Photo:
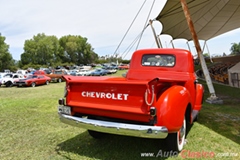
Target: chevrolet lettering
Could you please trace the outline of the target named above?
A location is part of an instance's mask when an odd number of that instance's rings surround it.
[[[119,100],[127,100],[128,98],[128,94],[118,93],[110,93],[98,92],[94,92],[84,91],[81,93],[82,97],[98,98],[106,99]]]

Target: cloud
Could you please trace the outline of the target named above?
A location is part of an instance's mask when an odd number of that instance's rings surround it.
[[[66,35],[80,35],[87,38],[97,54],[102,55],[113,54],[117,48],[126,32],[137,14],[141,6],[145,0],[114,0],[116,1],[108,0],[57,0],[12,0],[6,1],[0,0],[1,9],[0,14],[0,33],[6,37],[6,43],[10,45],[10,52],[18,61],[23,50],[25,40],[30,39],[39,33],[44,33],[47,35],[54,35],[59,38]],[[147,0],[145,4],[118,50],[117,53],[122,54],[142,31],[146,22],[150,19],[154,19],[160,12],[166,1],[167,0],[156,0],[148,20],[147,18],[154,0]],[[144,33],[138,48],[147,48],[156,47],[156,45],[151,28],[149,26]],[[161,31],[162,25],[158,22],[154,22],[154,26],[158,35]],[[170,46],[170,42],[169,37],[165,38],[164,35],[162,40],[163,46]],[[128,52],[126,58],[130,58],[132,50]],[[233,32],[239,34],[239,29]],[[213,41],[219,41],[216,37]],[[225,48],[230,47],[226,44]],[[136,50],[136,46],[132,48]],[[231,40],[234,42],[235,38]],[[233,37],[235,34],[231,34]]]
[[[20,1],[16,0],[10,0],[8,1],[0,2],[1,7],[0,22],[1,20],[0,31],[6,38],[6,42],[10,45],[10,50],[15,47],[13,57],[19,59],[25,40],[30,39],[39,33],[44,33],[47,35],[55,35],[59,38],[65,35],[80,35],[88,38],[88,42],[95,48],[95,52],[98,52],[103,55],[113,53],[133,20],[144,1],[145,0],[123,0],[119,1],[103,0],[98,1],[94,0],[72,0],[68,1],[64,0],[24,0]],[[146,1],[141,13],[132,27],[130,38],[135,38],[142,30],[153,1]],[[156,1],[150,18],[152,19],[156,17],[164,3]],[[18,47],[21,52],[16,52]],[[130,43],[129,38],[128,43]]]

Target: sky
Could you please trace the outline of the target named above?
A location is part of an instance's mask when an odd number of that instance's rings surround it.
[[[156,48],[157,46],[152,31],[150,27],[147,28],[142,35],[141,41],[136,43],[130,51],[129,47],[142,32],[144,27],[149,20],[157,17],[167,0],[147,0],[143,6],[145,0],[67,0],[7,0],[0,0],[0,34],[6,38],[5,43],[9,44],[9,51],[12,55],[13,59],[20,60],[20,56],[24,51],[23,49],[25,41],[31,39],[39,33],[43,33],[49,36],[55,35],[58,38],[68,35],[79,35],[88,39],[88,43],[90,43],[94,49],[94,52],[101,56],[117,54],[125,59],[130,59],[132,53],[135,49],[148,48]],[[230,48],[232,43],[240,43],[240,29],[235,30],[206,41],[208,48],[205,48],[204,52],[207,53],[209,52],[211,56],[226,54],[230,54]],[[167,35],[161,35],[160,38],[164,48],[171,48],[171,36]],[[186,42],[186,40],[173,40],[175,48],[181,48],[188,49]],[[154,21],[153,25],[157,34],[161,34],[162,25],[159,21]],[[194,56],[196,53],[194,45],[191,41],[189,45]],[[140,12],[139,11],[143,4],[142,8]],[[138,16],[135,15],[139,12]],[[123,38],[126,33],[128,34]]]

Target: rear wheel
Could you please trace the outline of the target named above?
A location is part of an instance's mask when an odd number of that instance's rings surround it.
[[[6,84],[6,87],[12,87],[13,85],[14,84],[10,81],[9,80]]]
[[[166,139],[167,146],[169,151],[171,150],[172,151],[180,152],[182,150],[185,143],[186,131],[187,131],[186,128],[186,118],[184,118],[182,127],[181,128],[177,133],[170,133]]]
[[[33,87],[37,86],[36,85],[34,82],[30,85]]]
[[[49,83],[49,81],[46,81],[46,85],[50,84]]]
[[[58,82],[61,83],[62,81],[61,77],[60,79],[59,77]]]

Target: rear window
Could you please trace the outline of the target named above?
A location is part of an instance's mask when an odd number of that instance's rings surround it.
[[[145,66],[158,66],[169,67],[173,67],[175,64],[176,59],[174,55],[170,55],[158,54],[146,54],[148,55],[143,55],[142,60],[142,65]]]

